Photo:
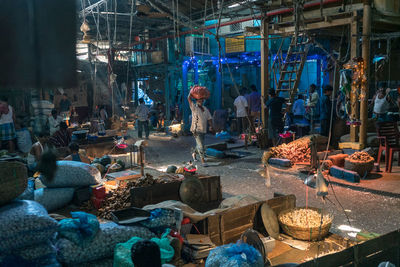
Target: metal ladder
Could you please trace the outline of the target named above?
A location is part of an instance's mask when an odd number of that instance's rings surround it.
[[[307,57],[308,52],[311,44],[311,41],[306,31],[306,27],[304,23],[303,8],[304,3],[302,0],[294,1],[293,15],[295,27],[295,31],[290,43],[286,56],[283,55],[282,47],[285,39],[283,39],[272,65],[273,72],[275,76],[274,79],[276,91],[276,95],[286,98],[287,101],[286,108],[291,108],[296,96],[302,73]],[[279,72],[279,79],[276,77]]]

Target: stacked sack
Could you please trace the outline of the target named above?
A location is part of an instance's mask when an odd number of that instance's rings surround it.
[[[72,212],[72,216],[76,219],[65,219],[59,222],[58,240],[56,241],[57,255],[57,260],[66,266],[112,266],[113,260],[114,250],[117,244],[126,242],[133,237],[137,237],[145,239],[149,239],[156,236],[146,228],[137,226],[121,226],[111,222],[109,223],[96,224],[97,219],[93,215],[81,213],[78,219]],[[81,234],[86,232],[86,234]]]
[[[34,200],[41,204],[50,212],[62,208],[70,203],[74,194],[76,188],[85,187],[101,183],[101,175],[97,168],[85,163],[72,161],[57,161],[57,170],[54,177],[51,181],[44,176],[40,177],[41,182],[44,184],[45,188],[36,189],[34,192]]]
[[[60,266],[56,259],[56,250],[52,243],[54,240],[57,229],[57,222],[49,216],[45,208],[36,202],[27,200],[16,200],[4,206],[0,207],[0,266]]]

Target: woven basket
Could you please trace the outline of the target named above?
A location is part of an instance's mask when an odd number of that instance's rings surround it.
[[[26,166],[22,163],[14,161],[12,162],[3,161],[2,163],[0,160],[0,185],[1,183],[0,190],[0,205],[6,204],[10,202],[19,196],[23,193],[27,186],[27,170]]]
[[[346,158],[345,161],[344,168],[347,170],[349,170],[357,172],[360,176],[361,177],[363,177],[370,173],[374,167],[374,159],[370,159],[372,160],[366,162],[356,161]]]
[[[318,227],[305,227],[291,226],[286,224],[281,221],[281,216],[290,212],[294,210],[303,209],[305,209],[305,207],[299,207],[287,210],[281,212],[278,217],[279,223],[285,233],[297,239],[304,240],[312,240],[310,241],[320,240],[324,238],[329,232],[330,228],[331,227],[333,218],[332,215],[330,217],[331,219],[329,223],[325,224],[320,229],[319,225]],[[309,207],[307,208],[313,210],[314,210],[320,213],[320,209]],[[324,215],[329,213],[325,212],[324,211]]]

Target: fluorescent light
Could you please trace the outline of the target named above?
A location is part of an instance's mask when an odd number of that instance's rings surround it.
[[[354,228],[350,226],[346,225],[341,225],[337,228],[340,230],[345,231],[359,232],[362,230],[360,229]]]
[[[232,8],[237,7],[241,4],[237,3],[234,3],[236,4],[233,4],[229,6],[228,7],[228,8]]]

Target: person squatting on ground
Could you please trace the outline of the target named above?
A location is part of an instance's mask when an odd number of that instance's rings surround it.
[[[194,160],[196,160],[196,152],[199,154],[201,162],[202,162],[203,166],[206,166],[205,161],[205,156],[204,139],[207,132],[207,122],[209,125],[210,131],[212,131],[212,118],[210,113],[208,109],[203,105],[204,101],[203,99],[197,99],[195,104],[192,100],[193,96],[189,93],[188,99],[189,105],[192,112],[192,122],[190,130],[193,134],[196,141],[196,150],[192,155]]]

